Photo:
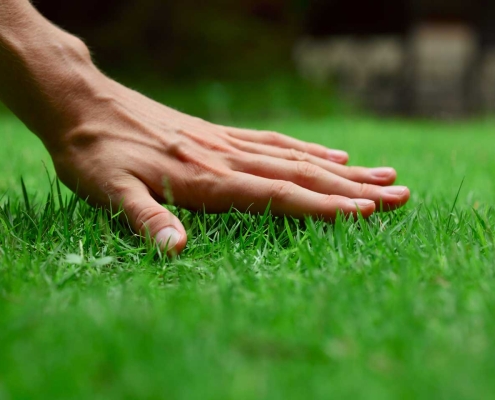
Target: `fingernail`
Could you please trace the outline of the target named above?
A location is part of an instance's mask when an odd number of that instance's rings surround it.
[[[367,207],[374,203],[374,201],[367,199],[351,199],[350,201],[354,206],[363,207]]]
[[[399,196],[403,194],[407,189],[407,187],[401,186],[388,186],[390,187],[386,187],[382,188],[382,192],[386,194],[394,195]]]
[[[338,150],[328,150],[327,153],[327,158],[332,161],[340,161],[347,160],[348,158],[348,153],[344,151]]]
[[[370,169],[371,175],[374,178],[385,178],[389,177],[394,174],[395,170],[393,168],[385,167],[381,167],[379,168],[374,168]]]
[[[155,239],[158,244],[163,248],[170,250],[176,246],[180,239],[181,235],[174,227],[168,227],[163,229],[156,235]]]

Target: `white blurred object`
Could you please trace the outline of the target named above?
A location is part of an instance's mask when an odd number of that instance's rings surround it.
[[[466,24],[423,23],[416,26],[410,33],[406,41],[399,36],[374,36],[366,37],[342,36],[323,39],[304,38],[294,48],[294,58],[297,68],[303,76],[314,82],[321,84],[333,82],[340,93],[347,97],[364,103],[371,109],[393,113],[406,111],[413,114],[436,116],[460,116],[479,108],[495,111],[495,47],[484,52],[481,51],[477,31]]]
[[[399,38],[394,36],[385,36],[383,37],[357,38],[351,37],[339,37],[320,40],[305,38],[296,45],[294,52],[294,58],[296,65],[302,76],[316,83],[321,84],[331,81],[335,82],[340,92],[355,99],[366,99],[368,95],[372,95],[374,105],[380,104],[378,108],[391,108],[396,102],[396,93],[405,59],[405,53],[403,41]]]
[[[480,53],[479,41],[475,30],[464,24],[432,24],[420,24],[411,34],[410,44],[411,70],[410,82],[412,105],[412,111],[421,114],[438,114],[455,115],[465,113],[469,107],[470,97],[473,83],[470,78]]]
[[[404,60],[405,53],[403,44],[400,38],[393,37],[373,37],[366,39],[361,39],[350,37],[342,37],[319,40],[305,38],[296,45],[294,55],[296,65],[303,76],[320,83],[325,82],[334,77],[349,76],[355,86],[362,89],[366,87],[376,74],[391,75],[399,73]]]

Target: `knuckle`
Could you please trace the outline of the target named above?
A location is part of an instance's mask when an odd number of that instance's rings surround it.
[[[279,133],[272,131],[265,131],[264,133],[268,142],[271,144],[277,145],[278,144],[281,142],[281,136]]]
[[[179,138],[176,138],[172,141],[167,144],[165,148],[165,153],[168,155],[181,159],[186,157],[187,153],[187,149],[188,147],[183,138],[177,137]]]
[[[318,167],[313,164],[310,163],[305,161],[299,161],[301,162],[297,162],[297,175],[302,178],[308,179],[309,178],[314,178],[318,173]]]
[[[299,161],[308,161],[309,159],[309,154],[305,152],[300,151],[292,148],[288,150],[290,160]]]
[[[295,190],[295,184],[291,182],[285,181],[275,181],[271,186],[270,191],[270,195],[272,199],[280,200],[284,200],[292,196]]]
[[[324,201],[326,206],[334,211],[339,210],[343,208],[344,204],[345,197],[344,197],[337,195],[326,195]]]
[[[221,158],[223,166],[222,170],[220,172],[221,175],[226,175],[231,174],[233,169],[239,170],[243,170],[250,161],[249,156],[244,152],[235,150],[225,154],[223,154]]]
[[[160,217],[164,212],[164,210],[162,210],[158,207],[147,207],[135,212],[136,218],[135,224],[137,230],[143,233],[148,230],[152,228],[153,221]],[[130,207],[136,208],[138,205],[136,204]]]
[[[366,183],[359,183],[358,194],[359,197],[367,197],[371,192],[372,186]]]
[[[325,201],[325,209],[329,210],[332,218],[336,217],[338,213],[345,215],[347,215],[355,211],[355,206],[350,202],[348,198],[343,196],[337,195],[327,195]]]
[[[324,210],[324,216],[331,219],[335,218],[338,212],[343,212],[346,207],[345,202],[345,198],[341,196],[337,195],[327,195],[322,197],[319,205],[322,210]]]
[[[252,149],[252,146],[250,146],[249,142],[233,138],[229,138],[227,141],[234,153],[235,152],[244,152],[248,151]]]

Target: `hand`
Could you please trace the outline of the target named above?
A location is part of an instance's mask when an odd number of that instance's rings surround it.
[[[307,215],[333,219],[339,211],[354,215],[359,210],[367,218],[379,203],[386,209],[393,209],[404,204],[409,199],[409,190],[403,187],[390,187],[397,176],[392,168],[370,169],[344,166],[348,158],[345,153],[306,143],[273,132],[261,132],[219,126],[188,116],[157,103],[105,77],[92,62],[88,48],[81,40],[54,26],[36,12],[29,1],[5,0],[0,3],[4,18],[0,19],[0,98],[44,143],[51,155],[59,177],[66,185],[91,204],[123,209],[134,231],[153,237],[165,249],[180,253],[186,244],[186,232],[180,221],[159,204],[164,201],[190,209],[222,212],[234,207],[242,211],[264,212],[270,201],[273,214],[302,217]]]
[[[357,214],[358,207],[364,217],[369,216],[382,201],[384,209],[394,209],[406,203],[409,197],[408,188],[391,186],[397,175],[392,168],[370,169],[343,165],[348,158],[346,153],[327,149],[321,145],[307,143],[276,133],[233,128],[213,124],[181,113],[157,103],[105,77],[105,83],[100,85],[98,95],[81,109],[80,117],[56,147],[49,148],[59,177],[70,188],[93,205],[111,206],[117,210],[121,205],[133,229],[142,234],[148,234],[170,251],[181,252],[186,243],[186,232],[180,221],[159,203],[167,202],[192,210],[204,210],[215,213],[228,211],[231,206],[242,211],[263,212],[271,199],[271,213],[299,218],[306,215],[322,217],[331,221],[339,210],[346,214]]]

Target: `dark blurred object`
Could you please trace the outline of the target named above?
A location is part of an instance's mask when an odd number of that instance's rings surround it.
[[[392,0],[355,1],[343,0],[313,0],[308,2],[308,13],[306,21],[306,32],[313,37],[326,37],[336,35],[352,35],[361,36],[376,35],[405,34],[411,17],[408,7],[407,1]]]

